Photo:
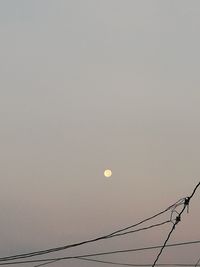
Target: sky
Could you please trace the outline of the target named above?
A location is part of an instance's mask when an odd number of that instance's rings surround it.
[[[200,132],[200,78],[199,74],[200,64],[200,2],[196,0],[74,0],[0,0],[0,148],[0,207],[1,213],[0,234],[1,238],[0,257],[15,254],[44,249],[89,239],[135,223],[164,209],[181,198],[190,195],[195,186],[200,180],[199,170]],[[160,229],[85,246],[51,256],[76,254],[162,244],[170,228],[163,225]],[[171,242],[175,242],[199,239],[199,228],[200,220],[199,211],[200,189],[192,200],[189,214],[185,214],[183,219],[172,236]],[[200,255],[200,245],[192,247],[165,251],[159,262],[186,262],[195,263]],[[132,263],[151,263],[155,258],[156,252],[104,257],[100,259]],[[75,260],[66,262],[58,262],[48,266],[77,266],[103,266],[102,264]],[[104,178],[103,171],[109,167],[113,173],[112,178]]]

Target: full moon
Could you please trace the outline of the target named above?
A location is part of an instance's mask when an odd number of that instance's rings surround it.
[[[109,169],[108,169],[104,171],[104,176],[107,177],[111,177],[112,175],[112,171]]]

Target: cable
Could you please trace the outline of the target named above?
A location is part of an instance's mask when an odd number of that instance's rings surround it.
[[[54,261],[46,262],[38,265],[32,266],[35,267],[40,267],[46,265],[48,265],[59,261],[61,260],[52,260]]]
[[[158,213],[139,222],[130,226],[118,230],[111,233],[107,235],[105,235],[92,239],[87,240],[80,242],[68,245],[57,247],[45,250],[43,250],[27,253],[19,254],[10,256],[2,257],[1,256],[0,261],[6,261],[20,259],[25,258],[42,255],[54,252],[56,252],[68,249],[74,247],[80,246],[85,244],[92,243],[97,241],[106,239],[111,238],[116,236],[120,233],[127,230],[140,225],[159,216],[163,214],[169,210],[175,205],[173,204],[164,210]]]
[[[158,246],[153,246],[137,248],[132,249],[120,250],[110,251],[106,252],[102,252],[90,254],[79,255],[62,257],[53,258],[39,259],[28,260],[11,262],[0,262],[0,266],[3,265],[25,264],[28,263],[45,263],[52,261],[67,260],[79,258],[83,258],[94,257],[99,256],[116,254],[123,253],[135,252],[142,251],[152,250],[162,248],[162,245],[156,245]],[[191,245],[200,244],[200,240],[195,240],[193,241],[189,241],[177,243],[174,243],[166,245],[165,248],[169,248],[174,247]]]
[[[163,214],[167,211],[171,209],[172,209],[172,213],[179,204],[180,200],[174,204],[170,206],[164,210],[154,215],[135,224],[118,230],[111,233],[107,235],[102,236],[92,239],[87,240],[80,242],[68,245],[52,248],[44,250],[40,250],[38,251],[20,254],[4,257],[0,258],[0,261],[8,261],[37,256],[68,249],[69,248],[75,247],[94,242],[105,239],[114,237],[127,230],[137,226],[141,224],[157,217]],[[167,241],[169,240],[170,236],[175,228],[176,225],[180,220],[177,219],[172,228],[172,229],[169,234],[156,259],[153,266],[155,266],[155,265],[161,254],[163,250],[166,246]],[[178,218],[180,219],[181,215],[184,211],[186,207],[188,207],[190,199],[192,198],[200,184],[200,182],[195,188],[192,193],[190,197],[186,198],[185,197],[185,202],[184,206],[182,210],[177,217]],[[50,259],[46,261],[50,261],[52,259]],[[32,262],[34,262],[33,259]]]
[[[176,224],[177,223],[174,223],[171,230],[170,231],[165,241],[163,246],[162,246],[160,251],[157,256],[152,266],[153,267],[155,266],[157,262],[165,247],[167,242],[168,242],[169,239],[171,235],[175,228]]]
[[[183,205],[184,205],[181,211],[179,212],[177,218],[176,216],[176,220],[172,227],[172,228],[169,233],[163,245],[154,262],[152,266],[153,267],[154,267],[159,259],[159,258],[161,255],[167,243],[170,238],[171,235],[180,221],[181,221],[181,217],[187,206],[188,208],[189,206],[189,204],[191,199],[194,195],[197,189],[200,185],[200,182],[199,182],[194,189],[191,195],[190,196],[185,198]]]
[[[199,258],[195,265],[195,267],[197,267],[200,262],[200,258]]]
[[[171,220],[166,220],[166,221],[159,223],[155,224],[145,227],[135,230],[130,231],[123,233],[119,233],[112,236],[113,237],[122,236],[128,234],[134,233],[146,230],[156,227],[161,226],[163,225],[171,222]]]
[[[93,262],[96,262],[106,264],[116,265],[123,266],[153,266],[150,264],[139,264],[123,263],[109,261],[105,261],[93,259],[83,258],[80,257],[80,258],[77,259]],[[179,263],[165,263],[161,264],[156,264],[156,266],[192,266],[197,267],[195,266],[200,266],[200,265],[189,264]]]
[[[192,193],[189,197],[183,198],[176,202],[171,208],[172,209],[171,214],[170,221],[172,222],[173,213],[176,212],[178,214],[174,223],[169,233],[168,234],[166,239],[157,256],[153,263],[152,267],[155,267],[156,264],[164,249],[167,243],[170,238],[171,235],[175,229],[176,225],[181,221],[181,216],[186,208],[187,207],[189,206],[189,203],[191,199],[194,195],[196,191],[200,184],[200,182],[199,182],[194,189]],[[177,207],[181,205],[184,205],[181,211],[178,213],[176,210]],[[54,261],[46,264],[44,265],[50,264],[54,262],[56,261]],[[115,234],[118,235],[118,236],[123,234]],[[131,232],[133,232],[132,230]],[[38,267],[37,265],[36,267]]]
[[[171,222],[171,220],[166,220],[168,221],[165,221],[161,223],[156,224],[146,227],[135,230],[129,231],[128,232],[115,234],[113,237],[116,236],[121,236],[127,234],[138,232],[143,230],[147,230],[153,228],[153,227],[157,227]],[[42,266],[56,262],[56,260],[53,260],[53,261],[41,264],[40,264],[34,267],[38,267]]]

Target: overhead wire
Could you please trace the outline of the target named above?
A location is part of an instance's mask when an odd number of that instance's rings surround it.
[[[61,251],[74,247],[80,246],[85,244],[92,243],[97,241],[106,239],[111,238],[116,236],[120,236],[140,231],[145,230],[170,222],[172,222],[173,224],[172,228],[169,233],[163,245],[164,246],[159,246],[160,251],[155,260],[152,266],[155,266],[157,262],[165,247],[167,247],[167,243],[171,235],[174,230],[176,225],[180,222],[181,216],[184,211],[189,205],[190,200],[194,195],[196,191],[200,184],[200,182],[195,188],[190,196],[184,199],[184,204],[183,203],[182,199],[178,201],[172,205],[158,213],[143,220],[137,223],[121,229],[115,231],[109,234],[105,235],[95,238],[76,243],[71,244],[52,248],[44,250],[42,250],[26,253],[13,255],[0,258],[0,265],[4,265],[13,264],[37,262],[40,263],[49,263],[55,261],[69,259],[80,257],[88,257],[100,255],[106,255],[110,254],[119,253],[123,251],[118,251],[98,253],[85,255],[81,255],[68,257],[62,257],[50,259],[27,260],[25,261],[7,262],[10,261],[27,258],[36,256],[40,256],[46,254],[54,252]],[[170,220],[157,224],[146,227],[139,229],[128,231],[126,231],[130,229],[138,226],[159,216],[163,214],[171,209],[171,216]],[[172,213],[176,211],[176,208],[181,205],[184,205],[181,212],[179,212],[174,223],[173,223],[172,219],[173,214]],[[132,250],[125,250],[122,252],[135,251],[140,251],[137,249]],[[148,249],[150,248],[145,248]]]
[[[195,267],[197,267],[200,262],[200,256],[197,262],[196,261]]]
[[[189,197],[183,198],[177,201],[171,208],[172,209],[171,214],[170,220],[173,224],[173,225],[169,233],[168,234],[166,239],[157,256],[153,263],[152,267],[154,267],[159,259],[167,243],[170,238],[170,237],[175,229],[177,224],[181,221],[181,217],[187,206],[187,211],[188,209],[190,200],[191,200],[200,184],[200,181],[195,187],[192,193]],[[172,220],[173,214],[175,212],[179,215],[177,215],[174,223]],[[180,212],[177,212],[176,209],[179,205],[180,206],[183,205],[183,207]],[[45,264],[45,265],[50,264],[55,262],[56,261],[52,261],[50,262]],[[122,234],[117,234],[120,235]],[[133,232],[132,230],[131,232]],[[38,267],[37,265],[36,267]]]
[[[122,266],[145,266],[149,267],[147,266],[152,266],[152,264],[145,264],[129,263],[123,263],[110,261],[106,261],[94,259],[83,258],[79,257],[81,258],[76,258],[78,259],[86,261],[102,263],[102,264],[106,264]],[[163,263],[161,264],[156,264],[156,266],[185,266],[189,267],[187,266],[192,266],[197,267],[195,266],[200,266],[200,265],[196,264],[198,265],[191,264],[177,263]]]
[[[169,239],[176,227],[179,223],[181,221],[181,217],[186,208],[188,209],[190,201],[196,192],[197,189],[200,185],[200,181],[195,187],[190,196],[185,198],[184,200],[183,207],[180,212],[179,212],[173,225],[169,233],[168,234],[166,239],[155,260],[152,266],[153,267],[155,266],[161,255]]]
[[[159,223],[151,225],[150,226],[141,228],[136,230],[128,231],[129,232],[115,234],[114,236],[120,236],[132,233],[140,232],[141,231],[151,229],[155,227],[161,226],[163,225],[171,222],[171,220],[169,220]],[[54,263],[58,260],[54,260],[52,261],[51,261],[47,263],[40,264],[34,267],[38,267]]]
[[[134,230],[129,231],[124,233],[119,233],[112,236],[114,237],[121,236],[129,234],[138,232],[151,229],[157,227],[164,225],[171,222],[171,220],[167,220],[165,221],[164,221],[160,223],[154,224],[149,226]]]
[[[115,231],[109,234],[105,235],[95,238],[87,240],[82,241],[80,242],[62,246],[52,248],[44,250],[42,250],[26,253],[18,254],[4,257],[0,257],[0,262],[3,261],[7,261],[31,257],[38,256],[51,253],[65,250],[70,248],[77,247],[82,245],[96,242],[102,240],[112,238],[116,236],[119,236],[124,234],[122,232],[138,226],[155,218],[163,214],[171,209],[176,203],[158,213],[143,220],[137,223],[121,229]],[[123,235],[131,233],[131,231],[126,233]],[[147,226],[146,230],[148,228]],[[135,231],[140,231],[138,230],[137,230]]]
[[[35,259],[30,260],[16,261],[0,262],[0,266],[9,265],[19,264],[36,263],[46,263],[51,261],[66,260],[74,259],[79,258],[86,258],[100,256],[107,255],[111,255],[115,254],[135,252],[144,251],[153,250],[157,249],[162,248],[162,245],[159,245],[155,246],[151,246],[136,248],[131,249],[117,250],[102,252],[87,254],[78,255],[62,257],[53,258]],[[191,245],[195,245],[200,244],[200,240],[192,240],[194,241],[189,241],[176,243],[168,244],[164,247],[166,248],[171,248],[185,246]]]

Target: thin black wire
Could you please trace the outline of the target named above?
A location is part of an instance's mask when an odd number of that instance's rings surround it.
[[[198,264],[200,263],[200,258],[199,258],[195,265],[195,267],[199,265]]]
[[[162,247],[155,260],[152,266],[153,267],[155,266],[158,260],[164,249],[165,248],[168,241],[171,235],[175,228],[176,224],[177,223],[174,223],[171,230],[170,231]]]
[[[154,218],[158,217],[158,216],[163,214],[167,211],[173,208],[179,201],[174,204],[170,206],[166,209],[154,215],[135,224],[113,232],[110,234],[87,240],[81,242],[63,246],[53,248],[49,249],[43,250],[27,253],[19,254],[0,258],[0,261],[7,261],[25,258],[42,255],[50,253],[68,249],[69,248],[76,247],[85,244],[94,242],[105,239],[110,238],[119,233],[125,231],[129,229],[137,226]],[[186,200],[187,199],[189,204],[189,201],[193,196],[195,194],[196,190],[200,184],[200,182],[195,188],[192,193],[190,197],[184,199]],[[162,252],[169,238],[168,237],[166,241],[164,244],[161,249],[161,253],[160,252],[156,260],[157,261]],[[184,205],[184,207],[180,214],[181,215],[186,207],[186,205]],[[52,261],[57,259],[46,259],[46,261]],[[45,260],[43,260],[39,260],[36,262],[41,262]],[[62,258],[66,260],[67,257]],[[28,261],[30,262],[34,262],[33,259],[32,261]],[[172,233],[174,231],[170,232],[172,231],[169,232]],[[59,259],[60,261],[60,258],[56,258]],[[169,236],[170,237],[171,234]]]
[[[129,226],[115,231],[107,235],[102,236],[92,239],[87,240],[80,242],[68,245],[52,248],[44,250],[42,250],[26,253],[9,256],[3,257],[0,258],[0,261],[6,261],[20,259],[26,258],[43,255],[46,254],[60,251],[68,249],[74,247],[80,246],[85,244],[92,243],[97,241],[114,237],[117,234],[125,231],[132,228],[140,225],[157,217],[163,214],[174,207],[180,200],[178,201],[164,210],[139,222],[135,224]]]
[[[178,207],[183,205],[185,201],[185,198],[183,198],[179,200],[174,206],[171,210],[171,219],[170,219],[173,223],[173,215],[174,213],[178,214],[177,209],[176,211],[177,207]]]
[[[166,221],[159,223],[155,224],[145,227],[135,230],[133,230],[123,233],[119,233],[112,236],[113,237],[122,236],[128,234],[134,233],[146,230],[156,227],[158,227],[164,225],[168,223],[171,223],[171,220],[166,220]]]
[[[46,254],[60,251],[75,247],[90,243],[96,242],[97,241],[106,239],[114,237],[118,234],[131,228],[136,227],[159,216],[163,214],[172,208],[176,203],[175,203],[164,210],[158,213],[139,222],[130,226],[126,227],[122,229],[117,230],[107,235],[105,235],[92,239],[87,240],[80,242],[68,245],[57,247],[45,250],[41,250],[33,252],[26,253],[3,257],[0,258],[0,261],[6,261],[19,259],[32,257],[34,256],[38,256]]]
[[[76,259],[78,259],[92,262],[97,262],[99,263],[108,264],[122,266],[153,266],[150,264],[139,264],[123,263],[109,261],[105,261],[93,259],[83,258],[80,257]],[[200,265],[189,264],[179,263],[165,263],[161,264],[156,264],[156,266],[192,266],[197,267],[195,266],[200,266]]]
[[[181,211],[179,212],[177,218],[176,216],[176,220],[172,227],[172,228],[169,233],[163,245],[154,262],[152,266],[153,267],[155,266],[161,255],[163,251],[166,246],[167,243],[170,238],[171,235],[180,221],[181,221],[181,217],[186,208],[187,206],[188,208],[191,199],[194,195],[197,189],[200,185],[200,182],[199,182],[194,189],[192,193],[189,197],[185,198],[184,205]]]
[[[156,224],[148,226],[149,227],[145,227],[135,230],[129,231],[124,233],[120,233],[113,235],[113,237],[116,236],[121,236],[126,234],[135,233],[141,231],[150,229],[156,227],[161,226],[163,225],[171,222],[171,220],[166,220],[168,221],[165,221],[161,223]],[[34,267],[38,267],[54,263],[57,261],[55,260],[52,261],[47,263],[40,264]]]
[[[52,261],[43,263],[38,265],[34,265],[33,267],[38,267],[46,265],[52,264],[61,260],[54,260]]]
[[[52,258],[27,260],[22,261],[6,262],[1,262],[0,265],[11,265],[18,264],[37,263],[46,263],[51,261],[66,260],[74,259],[79,258],[84,258],[100,256],[107,255],[123,253],[136,252],[141,251],[152,250],[162,248],[162,245],[157,245],[159,246],[153,246],[130,249],[122,250],[117,250],[113,251],[96,253],[90,254],[79,255],[63,257]],[[195,241],[191,241],[176,243],[169,244],[165,246],[165,248],[169,248],[174,247],[191,245],[200,244],[200,240],[193,240]]]
[[[155,266],[161,255],[163,251],[166,246],[167,243],[170,238],[171,235],[175,229],[176,225],[180,222],[181,218],[181,216],[186,208],[187,207],[189,206],[190,199],[193,197],[196,191],[200,184],[200,182],[199,182],[194,189],[192,193],[189,197],[183,198],[178,201],[173,205],[171,207],[172,210],[171,215],[170,221],[172,221],[173,212],[174,213],[176,208],[181,205],[184,205],[181,211],[179,212],[177,218],[176,216],[176,220],[167,236],[167,237],[157,256],[153,263],[152,267],[156,267]],[[49,263],[45,263],[45,265],[50,264],[56,262],[54,261],[50,261]],[[122,235],[120,234],[119,234],[117,235]],[[38,266],[37,266],[35,267],[40,267]]]

